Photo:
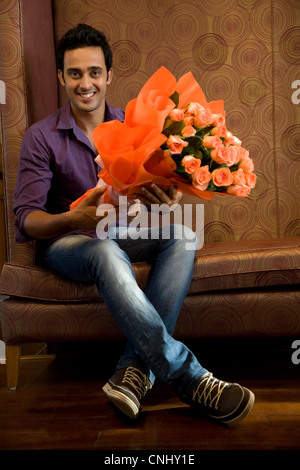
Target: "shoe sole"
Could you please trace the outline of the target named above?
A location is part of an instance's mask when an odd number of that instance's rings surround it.
[[[244,387],[243,386],[244,390],[245,390],[249,392],[249,399],[247,404],[244,409],[242,413],[241,413],[237,416],[231,420],[225,420],[220,419],[221,422],[230,426],[233,425],[234,425],[244,419],[250,412],[253,406],[255,401],[255,397],[254,393]]]
[[[140,412],[140,408],[138,408],[134,402],[122,392],[114,388],[108,383],[103,386],[102,390],[106,393],[106,394],[112,403],[119,409],[127,416],[132,419],[136,419]]]

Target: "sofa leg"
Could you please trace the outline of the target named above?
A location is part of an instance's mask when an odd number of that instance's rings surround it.
[[[20,355],[21,349],[21,345],[6,345],[6,361],[7,381],[7,385],[8,389],[12,390],[16,390],[18,383],[19,371]]]

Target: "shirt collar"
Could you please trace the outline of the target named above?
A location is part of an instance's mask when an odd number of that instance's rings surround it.
[[[59,113],[57,125],[57,129],[61,129],[65,130],[70,129],[74,129],[78,127],[77,125],[71,109],[70,101],[68,101],[60,108]]]
[[[60,109],[60,111],[57,124],[57,129],[62,129],[66,130],[69,129],[73,129],[75,132],[78,128],[74,116],[71,109],[70,101],[68,100]],[[113,119],[115,119],[115,115],[113,111],[113,109],[106,101],[105,103],[105,109],[104,122],[109,121]]]

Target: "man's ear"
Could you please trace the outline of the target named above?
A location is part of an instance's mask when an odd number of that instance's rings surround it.
[[[109,85],[111,83],[113,75],[113,71],[112,68],[108,71],[107,78],[107,85]]]
[[[59,69],[58,72],[58,78],[62,86],[65,86],[65,81],[64,79],[62,70]]]

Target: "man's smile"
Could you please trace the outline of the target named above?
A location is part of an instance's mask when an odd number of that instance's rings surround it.
[[[96,94],[95,90],[94,92],[87,92],[83,93],[77,92],[77,93],[81,98],[86,99],[90,99]]]

